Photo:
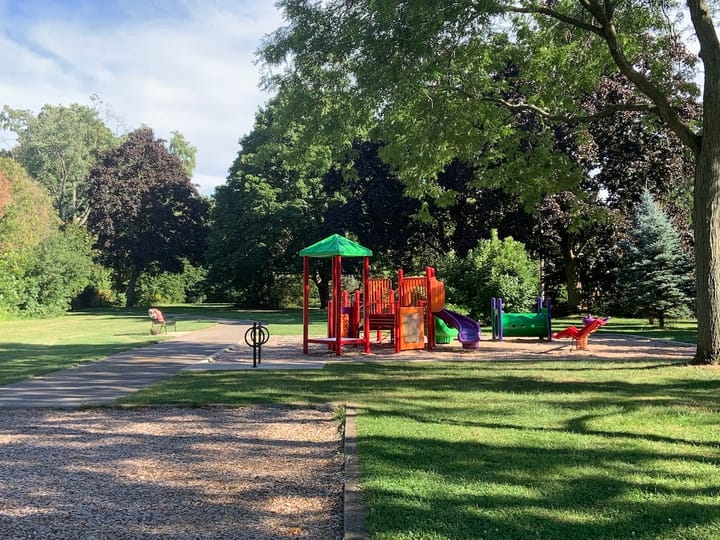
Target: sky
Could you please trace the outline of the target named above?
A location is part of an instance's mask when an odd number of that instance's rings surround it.
[[[259,88],[261,68],[256,62],[255,53],[266,36],[284,24],[272,0],[0,0],[0,105],[39,112],[43,105],[69,105],[74,102],[92,107],[91,96],[96,95],[102,101],[101,116],[113,133],[122,134],[144,125],[152,128],[157,137],[169,140],[173,131],[179,131],[197,150],[197,164],[193,179],[203,194],[210,195],[216,186],[224,183],[229,169],[239,150],[238,140],[252,130],[255,114],[271,96]],[[12,134],[0,132],[0,149],[14,146]]]

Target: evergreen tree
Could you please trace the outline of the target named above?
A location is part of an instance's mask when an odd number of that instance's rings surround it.
[[[646,316],[652,321],[657,317],[660,327],[664,327],[666,316],[680,316],[688,313],[688,307],[692,301],[690,292],[692,279],[690,267],[680,247],[680,238],[670,220],[653,198],[647,189],[640,199],[626,246],[626,263],[621,279],[624,291],[637,312]]]

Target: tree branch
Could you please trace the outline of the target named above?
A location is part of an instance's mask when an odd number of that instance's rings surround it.
[[[595,113],[583,115],[562,115],[553,113],[536,105],[525,103],[515,103],[499,97],[486,95],[487,96],[479,96],[466,91],[462,87],[456,86],[453,90],[471,99],[479,99],[501,105],[513,112],[531,112],[536,114],[542,118],[553,122],[571,125],[578,125],[600,120],[610,117],[621,112],[635,112],[657,114],[657,107],[649,103],[627,103],[610,105]]]
[[[604,0],[605,13],[605,17],[609,20],[613,20],[612,19],[614,15],[614,11],[616,6],[615,2],[612,1],[614,0]]]
[[[699,55],[703,62],[704,70],[704,86],[703,90],[704,102],[703,121],[720,116],[720,41],[714,26],[711,12],[706,0],[687,0],[693,26],[700,45]],[[717,131],[702,130],[716,141],[718,137]]]
[[[584,22],[579,19],[566,15],[552,9],[541,6],[526,7],[513,5],[502,8],[506,12],[528,14],[541,14],[565,23],[590,32],[602,37],[603,33],[602,28]]]
[[[644,75],[632,66],[629,60],[625,55],[616,30],[611,20],[599,20],[604,29],[604,38],[613,59],[622,74],[626,77],[657,106],[657,114],[680,139],[696,156],[699,152],[701,139],[680,118],[676,110],[672,107],[664,93]],[[591,3],[596,0],[587,0]]]
[[[531,104],[523,103],[513,103],[500,98],[487,98],[500,104],[513,111],[527,111],[535,113],[544,118],[551,121],[571,125],[577,125],[596,121],[610,117],[620,112],[633,112],[656,113],[657,109],[654,105],[648,104],[619,104],[609,106],[593,114],[575,116],[554,114],[540,107]]]
[[[707,70],[707,64],[713,57],[717,59],[720,52],[720,44],[713,22],[709,6],[705,0],[687,0],[687,4],[690,12],[691,18],[700,46],[700,51],[699,55],[706,64]]]
[[[576,18],[568,16],[551,9],[536,5],[530,7],[510,6],[504,9],[510,12],[544,15],[578,28],[596,34],[604,40],[615,63],[621,73],[641,92],[646,95],[655,106],[653,112],[665,122],[668,126],[695,155],[699,153],[701,142],[701,136],[697,135],[680,117],[678,113],[672,106],[667,97],[656,84],[634,67],[625,54],[613,23],[614,7],[613,0],[578,0],[581,5],[595,20],[599,25],[588,24]],[[707,6],[705,0],[687,0],[693,14],[692,4],[696,4],[700,9]]]

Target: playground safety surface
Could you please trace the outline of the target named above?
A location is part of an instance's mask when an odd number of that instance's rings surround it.
[[[362,348],[344,347],[340,357],[323,345],[311,344],[307,355],[302,355],[302,341],[301,337],[271,336],[268,342],[262,349],[261,369],[317,368],[329,362],[420,361],[476,361],[480,362],[525,360],[534,361],[590,360],[611,362],[634,360],[656,360],[684,362],[689,361],[695,353],[695,345],[657,340],[622,334],[607,334],[601,332],[591,335],[587,350],[576,350],[571,340],[542,341],[535,338],[507,338],[503,341],[481,340],[477,349],[463,349],[458,342],[440,345],[432,350],[414,350],[395,353],[392,345],[387,341],[372,344],[370,354],[365,354]],[[252,350],[243,344],[229,347],[185,369],[204,369],[215,370],[252,369]]]

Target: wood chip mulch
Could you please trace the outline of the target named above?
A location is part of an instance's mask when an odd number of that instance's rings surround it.
[[[302,353],[302,338],[295,336],[271,336],[268,343],[262,347],[262,361],[271,366],[275,361],[295,361],[300,368],[303,362],[321,361],[328,362],[358,361],[362,362],[385,361],[403,362],[414,361],[457,361],[482,362],[526,360],[535,361],[573,361],[582,360],[606,362],[641,361],[657,361],[689,362],[695,354],[695,345],[629,335],[598,332],[590,336],[586,350],[578,350],[570,339],[543,341],[536,338],[507,338],[503,341],[493,341],[487,335],[483,335],[476,349],[463,349],[459,342],[440,345],[431,350],[409,350],[396,354],[387,334],[381,343],[372,341],[370,354],[364,354],[362,347],[346,346],[339,358],[326,345],[310,344],[308,356]],[[252,362],[252,350],[242,343],[213,355],[212,362]]]
[[[216,408],[191,409],[173,408],[58,410],[6,409],[0,418],[0,537],[16,539],[287,539],[292,538],[337,539],[342,537],[342,509],[343,465],[339,425],[331,410],[280,407]]]

